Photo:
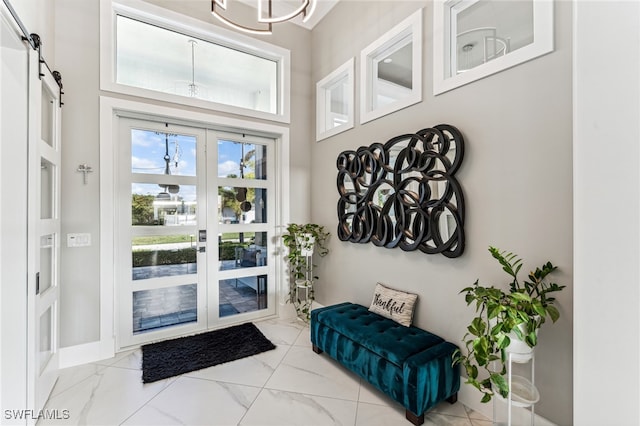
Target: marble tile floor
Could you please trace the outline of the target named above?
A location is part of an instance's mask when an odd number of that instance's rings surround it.
[[[301,321],[274,319],[254,323],[277,346],[275,350],[146,385],[142,385],[140,368],[141,356],[139,349],[121,353],[111,359],[62,370],[59,379],[45,408],[51,412],[57,411],[57,419],[40,420],[37,425],[241,425],[271,425],[275,426],[298,425],[411,426],[404,416],[403,408],[326,356],[313,353],[309,340],[309,329]],[[453,405],[444,402],[425,415],[425,426],[490,426],[491,422],[479,413],[472,411],[459,402]]]

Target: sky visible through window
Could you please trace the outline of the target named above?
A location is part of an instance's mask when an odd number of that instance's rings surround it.
[[[165,174],[166,165],[165,154],[169,156],[169,175],[196,176],[196,138],[192,136],[133,129],[131,136],[132,145],[131,150],[132,154],[131,161],[133,173],[156,174]]]
[[[196,176],[196,160],[197,156],[196,137],[190,135],[160,132],[137,129],[131,129],[131,173],[164,175],[166,170],[165,154],[169,159],[169,174],[175,176]],[[218,162],[217,173],[218,177],[241,177],[240,165],[241,159],[254,149],[256,145],[225,140],[218,140]],[[147,195],[155,195],[162,190],[159,186],[156,192],[154,185],[134,183],[132,189],[133,193]],[[185,192],[181,189],[179,195],[185,199],[195,200],[195,186],[184,187]],[[244,171],[247,173],[247,166]]]

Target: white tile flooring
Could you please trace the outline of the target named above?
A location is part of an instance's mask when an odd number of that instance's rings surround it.
[[[63,370],[44,410],[58,410],[59,418],[65,417],[62,410],[68,410],[68,419],[39,421],[37,425],[60,424],[91,425],[302,425],[412,426],[404,417],[404,409],[324,354],[318,355],[311,350],[308,327],[296,320],[282,320],[278,319],[254,323],[277,346],[276,350],[146,385],[141,382],[141,355],[139,350],[122,353],[111,359]],[[482,415],[467,408],[459,402],[453,405],[444,402],[425,415],[425,425],[470,426],[488,426],[492,423]]]

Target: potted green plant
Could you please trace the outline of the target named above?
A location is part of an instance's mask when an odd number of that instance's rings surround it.
[[[454,355],[454,363],[462,365],[467,375],[467,382],[483,393],[482,402],[489,402],[496,391],[506,399],[509,393],[508,383],[505,378],[506,370],[506,354],[510,349],[511,343],[525,343],[526,347],[533,348],[537,345],[537,332],[548,317],[555,323],[561,314],[554,305],[556,299],[550,295],[566,287],[547,281],[548,276],[558,268],[547,262],[528,274],[528,280],[519,281],[518,274],[522,266],[522,261],[516,254],[489,247],[490,253],[500,264],[511,280],[508,292],[494,286],[486,287],[480,285],[478,279],[473,285],[462,290],[468,305],[475,304],[476,315],[471,322],[463,339],[468,354],[464,355],[459,349]]]
[[[329,234],[323,226],[311,223],[305,224],[289,223],[282,237],[284,244],[288,250],[287,257],[291,278],[289,296],[289,301],[293,303],[296,309],[297,315],[305,321],[309,321],[311,306],[314,298],[313,281],[319,278],[313,272],[313,257],[314,253],[321,257],[327,256],[328,252],[326,245]],[[303,292],[304,297],[300,297]]]

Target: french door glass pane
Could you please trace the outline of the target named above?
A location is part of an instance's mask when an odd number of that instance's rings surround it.
[[[225,178],[259,179],[263,180],[267,179],[267,159],[266,146],[257,144],[222,140],[218,140],[218,177]]]
[[[131,129],[131,169],[132,173],[189,176],[196,176],[196,138],[192,136],[136,129]]]
[[[40,371],[43,371],[52,355],[52,350],[53,328],[52,307],[50,307],[40,316],[40,326],[38,347]]]
[[[55,166],[45,159],[41,159],[41,195],[40,218],[43,219],[49,219],[53,218],[54,200],[54,190]]]
[[[53,96],[43,84],[42,87],[41,119],[41,137],[44,142],[53,147],[54,135],[54,125],[53,127],[55,108],[55,101]]]
[[[196,240],[194,234],[178,234],[174,235],[142,236],[132,238],[132,279],[135,280],[191,274],[197,273],[196,253]]]
[[[195,185],[165,185],[141,183],[132,183],[132,225],[157,226],[196,226],[196,214],[197,206]]]
[[[236,224],[267,223],[267,190],[262,188],[232,187],[218,187],[218,193],[219,197],[218,212],[219,223],[224,224]]]
[[[219,238],[219,269],[224,270],[237,269],[267,265],[267,232],[234,232],[221,234]]]
[[[116,16],[116,81],[121,84],[188,97],[270,113],[277,113],[278,63],[274,61],[224,46],[122,16]]]
[[[53,275],[54,271],[53,267],[54,263],[54,235],[46,235],[41,237],[40,242],[40,258],[39,281],[39,292],[42,293],[53,285]]]
[[[219,316],[224,317],[234,315],[241,313],[251,312],[267,308],[267,275],[257,275],[228,279],[219,281]]]
[[[197,283],[184,285],[147,290],[133,291],[133,332],[135,334],[163,327],[195,322],[197,321]]]

